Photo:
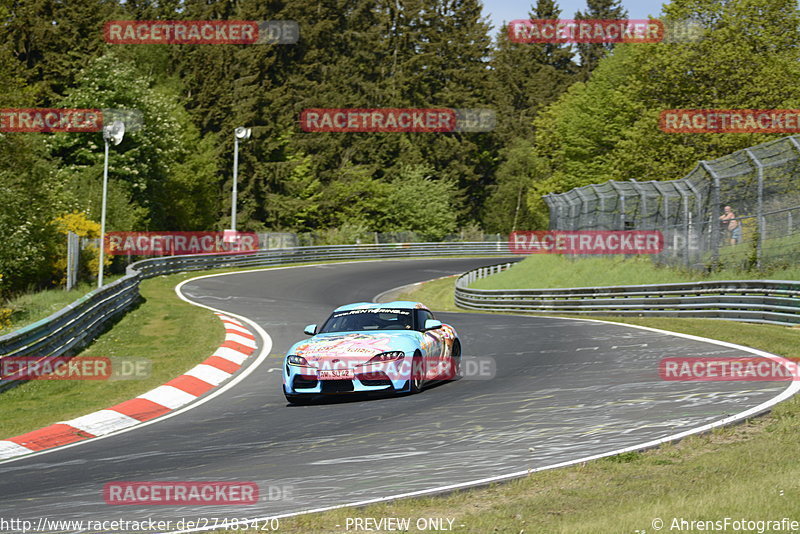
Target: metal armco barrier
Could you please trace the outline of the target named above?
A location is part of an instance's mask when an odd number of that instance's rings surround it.
[[[514,264],[508,263],[469,271],[457,279],[455,294],[456,306],[469,310],[558,314],[686,317],[718,319],[784,325],[800,325],[800,282],[777,280],[743,280],[643,285],[549,289],[512,289],[490,290],[468,288],[472,282],[508,268]]]
[[[8,334],[0,337],[0,357],[21,356],[43,358],[73,353],[93,339],[113,321],[138,302],[139,296],[139,281],[156,276],[183,272],[232,267],[252,267],[335,260],[428,257],[470,255],[509,255],[507,241],[496,242],[413,243],[303,247],[231,254],[173,256],[147,259],[128,265],[125,276],[89,293],[47,318]],[[0,380],[0,389],[5,385]]]

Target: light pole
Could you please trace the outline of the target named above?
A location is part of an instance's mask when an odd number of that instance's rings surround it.
[[[235,146],[233,168],[233,182],[232,197],[231,220],[231,230],[235,232],[236,230],[237,194],[238,168],[238,149],[240,140],[244,141],[250,138],[252,132],[251,128],[239,127],[234,129],[235,139]]]
[[[117,146],[122,141],[125,131],[125,126],[123,122],[119,121],[115,121],[103,127],[103,136],[105,144],[105,151],[102,194],[101,223],[101,229],[99,255],[98,284],[98,288],[103,286],[104,262],[104,244],[106,213],[108,170],[109,148],[110,142]]]

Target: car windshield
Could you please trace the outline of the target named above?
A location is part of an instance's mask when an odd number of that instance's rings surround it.
[[[334,312],[325,323],[319,333],[354,331],[387,330],[409,330],[413,328],[413,317],[412,310],[375,308],[377,309],[360,309],[338,312]]]

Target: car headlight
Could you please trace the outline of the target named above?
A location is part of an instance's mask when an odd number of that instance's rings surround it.
[[[309,365],[307,361],[304,357],[295,355],[289,355],[287,358],[287,362],[291,365],[296,365],[307,366]]]
[[[390,351],[382,353],[376,355],[366,362],[365,366],[366,365],[377,363],[383,363],[391,361],[395,361],[404,358],[405,354],[403,351]]]

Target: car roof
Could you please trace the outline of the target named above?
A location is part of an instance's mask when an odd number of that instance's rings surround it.
[[[379,303],[363,302],[350,304],[341,306],[335,309],[334,312],[362,309],[426,309],[428,308],[421,303],[412,301],[391,301],[393,302]]]

